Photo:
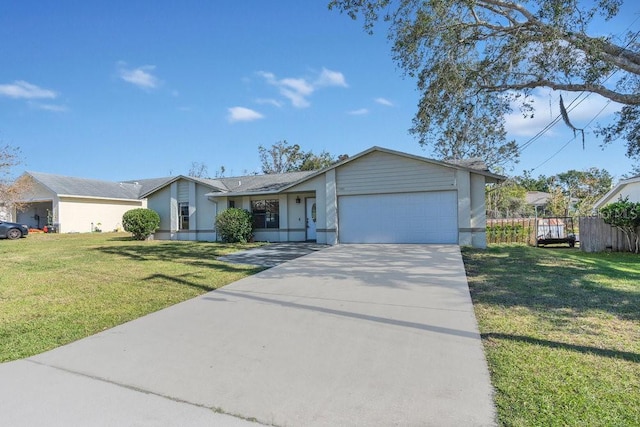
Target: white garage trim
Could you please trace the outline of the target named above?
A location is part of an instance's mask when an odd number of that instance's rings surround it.
[[[421,192],[386,194],[338,196],[339,240],[342,243],[429,243],[458,244],[457,191],[433,191],[431,192]]]

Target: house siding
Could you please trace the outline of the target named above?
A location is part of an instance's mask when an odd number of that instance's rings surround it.
[[[196,228],[198,231],[198,240],[216,241],[215,224],[215,219],[217,215],[218,205],[208,199],[206,195],[211,191],[211,189],[202,185],[196,185],[194,201],[195,205],[195,220]]]
[[[472,238],[471,243],[472,246],[478,248],[486,248],[486,215],[485,192],[485,185],[486,185],[484,176],[472,173],[470,177],[471,179],[471,191],[470,222]]]
[[[28,202],[43,201],[51,201],[55,198],[55,194],[42,185],[37,182],[33,182],[35,180],[32,180],[33,184],[31,188],[27,194],[24,200]]]
[[[171,206],[170,202],[171,196],[171,189],[169,185],[155,193],[147,199],[147,204],[148,208],[154,210],[160,217],[160,230],[167,231],[171,231]]]
[[[623,198],[628,197],[630,202],[640,202],[640,183],[636,182],[634,183],[630,183],[621,188],[620,190],[612,194],[607,201],[606,204],[614,203],[618,201],[621,197]]]
[[[455,173],[454,169],[386,153],[374,152],[341,166],[336,169],[336,187],[337,195],[380,194],[388,193],[426,191],[451,190],[456,188]]]

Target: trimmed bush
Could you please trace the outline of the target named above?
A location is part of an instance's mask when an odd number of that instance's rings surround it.
[[[150,209],[140,208],[130,210],[124,213],[122,221],[123,227],[125,231],[132,233],[134,239],[139,240],[144,240],[147,238],[159,228],[160,224],[160,217],[156,212]]]
[[[251,213],[246,210],[235,208],[230,208],[225,210],[216,217],[215,228],[218,235],[223,242],[230,243],[247,243],[252,237],[253,222]]]

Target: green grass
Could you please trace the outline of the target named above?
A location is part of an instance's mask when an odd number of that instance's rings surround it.
[[[255,245],[229,245],[216,243],[165,241],[132,241],[127,234],[107,233],[73,235],[53,234],[34,234],[16,241],[0,240],[0,362],[27,357],[79,339],[215,289],[256,272],[260,269],[218,262],[216,257]]]
[[[587,254],[575,249],[546,249],[521,246],[498,246],[483,250],[464,249],[463,254],[474,305],[495,390],[499,424],[506,426],[640,426],[640,256],[620,253]]]

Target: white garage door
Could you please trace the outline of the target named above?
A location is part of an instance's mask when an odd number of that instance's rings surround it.
[[[338,200],[339,218],[339,242],[344,243],[441,243],[456,244],[458,240],[457,213],[457,193],[453,191],[443,191],[439,192],[430,192],[372,195],[340,196]]]

